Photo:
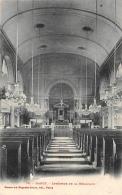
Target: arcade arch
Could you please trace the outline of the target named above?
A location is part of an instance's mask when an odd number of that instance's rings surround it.
[[[59,82],[52,86],[51,90],[50,88],[49,97],[49,110],[53,112],[53,120],[56,122],[63,122],[61,123],[70,122],[73,118],[74,117],[70,115],[72,115],[71,112],[73,112],[74,108],[74,92],[71,86],[66,83],[62,82]]]

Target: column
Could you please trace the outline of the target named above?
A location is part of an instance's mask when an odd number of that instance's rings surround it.
[[[0,36],[0,81],[1,83],[2,75],[2,41]],[[0,100],[0,129],[3,128],[3,118],[1,110],[1,98]]]
[[[2,69],[2,51],[3,53],[2,48],[3,50],[2,46],[3,42],[2,44],[1,31],[1,25],[0,28],[0,75],[1,77]]]
[[[49,97],[47,97],[45,99],[46,109],[48,112],[49,108]]]
[[[2,48],[1,47],[2,43],[1,42],[2,42],[0,37],[0,82],[1,82],[2,76],[2,50],[1,52]],[[3,116],[1,110],[1,98],[0,100],[0,129],[3,128]]]
[[[108,128],[114,128],[114,111],[113,113],[114,109],[113,111],[113,106],[111,102],[108,106]]]
[[[4,128],[3,127],[3,115],[1,111],[1,99],[0,102],[0,129]]]
[[[2,77],[2,60],[1,47],[0,50],[0,80]],[[1,98],[0,101],[0,130],[2,128],[3,122],[2,114],[1,109]],[[1,45],[1,39],[0,41],[0,47]]]

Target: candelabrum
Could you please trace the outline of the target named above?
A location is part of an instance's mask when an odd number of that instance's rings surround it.
[[[19,89],[19,84],[18,83],[14,85],[13,88],[13,89],[9,86],[5,95],[6,95],[6,99],[9,103],[10,101],[10,104],[14,104],[16,106],[22,106],[26,101],[26,97],[22,90]]]
[[[101,105],[97,105],[96,98],[94,98],[94,100],[93,104],[89,106],[89,111],[92,113],[99,113],[101,110]]]
[[[84,115],[85,116],[89,115],[91,112],[88,108],[88,106],[86,104],[84,109],[82,105],[80,105],[79,110],[78,108],[77,112],[79,115],[80,116]]]
[[[75,111],[80,115],[78,116],[82,116],[82,115],[86,116],[92,113],[97,113],[101,111],[101,105],[97,105],[96,98],[94,98],[94,100],[93,104],[92,104],[88,107],[87,103],[86,105],[85,103],[85,107],[83,108],[82,104],[80,104],[75,107]]]
[[[122,108],[122,91],[117,91],[117,88],[115,84],[113,85],[112,85],[108,87],[107,88],[105,91],[104,99],[103,99],[108,106],[121,106]]]
[[[41,113],[41,109],[39,104],[35,103],[34,104],[34,100],[32,96],[31,99],[30,105],[29,103],[24,104],[26,105],[25,106],[29,112],[35,113],[36,115],[40,115]]]

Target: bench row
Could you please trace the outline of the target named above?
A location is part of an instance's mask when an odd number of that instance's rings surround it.
[[[85,152],[91,164],[92,163],[95,167],[99,167],[104,173],[105,174],[107,173],[116,175],[117,174],[122,173],[122,131],[106,129],[74,129],[73,133],[73,137],[78,146],[84,154]]]
[[[51,133],[50,129],[26,129],[16,128],[18,129],[14,129],[2,130],[0,133],[0,177],[1,179],[12,178],[24,178],[29,177],[31,173],[34,174],[35,168],[37,166],[42,163],[43,163],[43,156],[47,146],[51,138]]]

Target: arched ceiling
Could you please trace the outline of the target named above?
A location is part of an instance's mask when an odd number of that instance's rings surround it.
[[[55,53],[68,53],[77,54],[82,56],[86,56],[90,59],[97,62],[100,67],[104,61],[117,42],[118,42],[122,35],[122,0],[56,0],[18,0],[18,6],[17,5],[17,0],[0,0],[0,6],[1,12],[0,19],[1,27],[3,31],[16,49],[17,42],[16,40],[17,28],[17,24],[18,22],[19,37],[18,41],[19,47],[19,55],[25,64],[31,58],[32,54],[32,42],[33,44],[33,51],[35,57],[40,54]],[[19,11],[17,13],[17,6]],[[97,3],[97,10],[96,7],[96,1]],[[97,22],[97,29],[96,26],[96,20]]]
[[[82,56],[74,54],[65,54],[63,53],[59,55],[58,53],[52,54],[44,54],[40,56],[36,56],[33,61],[34,63],[33,75],[34,87],[34,93],[35,99],[36,99],[38,92],[38,85],[40,88],[40,96],[43,96],[45,93],[45,96],[49,96],[50,91],[54,85],[59,86],[61,86],[58,84],[63,83],[69,86],[72,88],[75,98],[77,98],[82,95],[82,99],[83,103],[85,101],[86,91],[86,69],[87,71],[87,94],[89,98],[92,98],[94,94],[95,85],[95,66],[94,62],[89,59],[87,59],[87,70],[86,67],[86,58]],[[26,91],[29,96],[31,95],[32,80],[32,76],[31,65],[32,63],[30,59],[24,66],[23,71],[23,77],[25,82],[24,82],[26,86]],[[97,84],[97,88],[99,85],[99,68],[97,65],[96,69],[97,77],[96,76]],[[64,86],[66,85],[62,85],[62,90]],[[54,96],[56,95],[54,91]]]

